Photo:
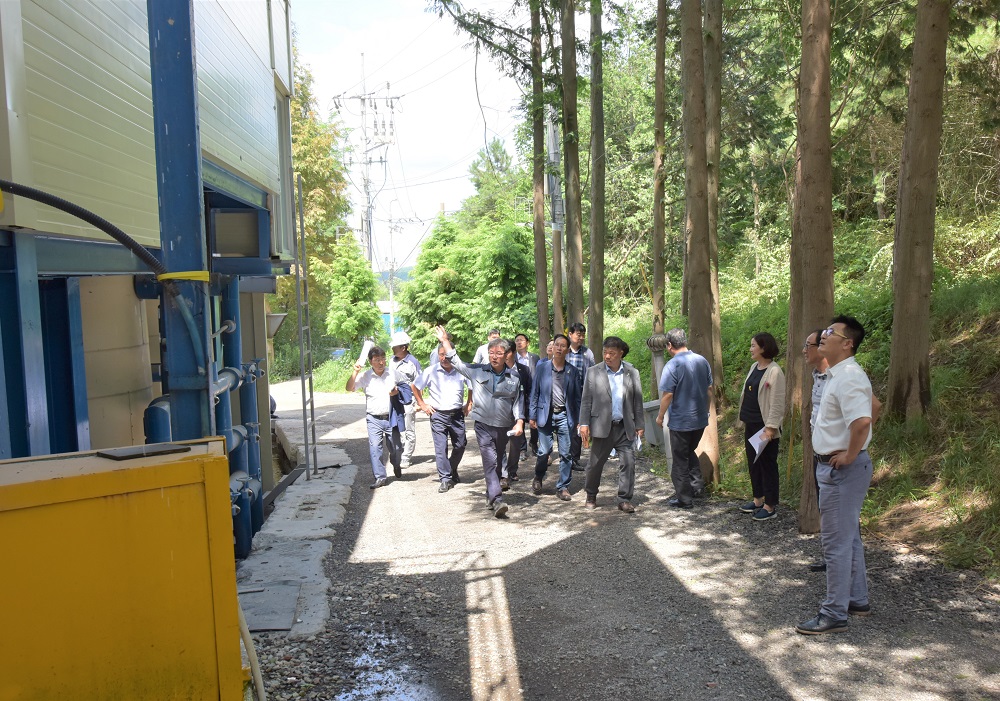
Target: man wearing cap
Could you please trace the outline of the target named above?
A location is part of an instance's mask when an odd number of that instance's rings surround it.
[[[393,334],[390,342],[392,349],[393,357],[389,364],[389,370],[393,375],[396,383],[404,383],[409,387],[421,373],[421,366],[414,356],[408,352],[411,339],[405,331],[398,331]],[[409,467],[415,448],[416,437],[415,432],[415,421],[416,403],[412,401],[405,405],[405,429],[403,433],[403,445],[400,465],[404,468]]]
[[[426,368],[411,386],[416,403],[428,415],[435,449],[435,458],[440,484],[438,492],[447,492],[459,479],[458,468],[467,446],[465,418],[472,410],[470,389],[467,402],[464,394],[469,383],[455,369],[445,354],[443,346],[438,345],[438,363]],[[448,443],[451,439],[451,455],[448,454]],[[427,399],[422,395],[425,390],[428,394]]]
[[[488,364],[465,364],[458,356],[448,337],[444,327],[436,326],[436,335],[445,351],[445,357],[449,359],[459,373],[469,380],[473,394],[473,409],[471,413],[480,450],[487,490],[487,503],[497,518],[503,517],[509,509],[503,500],[500,482],[500,457],[507,448],[508,437],[523,435],[524,416],[523,407],[523,389],[517,371],[506,366],[505,359],[509,346],[507,341],[497,338],[488,343]]]
[[[849,615],[867,616],[870,612],[863,544],[858,526],[862,505],[871,481],[873,468],[867,448],[871,438],[872,413],[872,389],[869,379],[854,357],[866,334],[863,326],[853,317],[837,316],[820,336],[818,351],[828,362],[827,377],[813,428],[812,445],[815,453],[820,509],[821,538],[826,564],[827,593],[816,617],[798,624],[798,633],[814,635],[847,631]]]

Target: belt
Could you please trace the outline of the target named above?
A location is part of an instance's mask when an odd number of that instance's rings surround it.
[[[565,413],[565,407],[558,409],[553,409],[552,414],[553,416],[558,415]]]
[[[378,414],[368,413],[368,416],[370,416],[373,418],[385,421],[389,419],[389,414]]]
[[[836,453],[831,454],[815,454],[814,456],[818,462],[828,464],[832,458]],[[863,450],[859,452],[859,456],[867,451]],[[837,452],[843,452],[842,450]]]
[[[453,415],[463,413],[463,408],[447,409],[442,409],[434,408],[435,412],[438,413],[451,414]]]

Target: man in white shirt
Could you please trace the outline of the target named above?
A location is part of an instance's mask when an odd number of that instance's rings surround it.
[[[812,444],[816,458],[821,510],[821,539],[827,566],[827,593],[817,616],[798,625],[795,630],[804,634],[821,634],[847,631],[849,615],[868,615],[870,611],[863,546],[858,526],[862,505],[872,478],[872,463],[867,451],[871,436],[872,414],[872,391],[869,379],[854,357],[865,335],[863,326],[853,317],[837,316],[820,336],[818,351],[829,364],[826,383],[813,426]]]
[[[440,482],[439,493],[447,492],[459,479],[458,468],[467,446],[465,418],[471,410],[471,388],[468,393],[468,402],[464,396],[468,382],[456,370],[446,356],[443,346],[438,345],[438,362],[424,370],[412,385],[416,403],[430,418],[431,431],[435,449],[435,458]],[[448,454],[448,443],[451,439],[451,455]],[[429,393],[427,399],[422,395],[425,390]]]
[[[390,449],[389,462],[393,465],[395,476],[400,477],[400,456],[402,448],[399,426],[403,421],[403,416],[397,416],[391,406],[391,397],[398,393],[394,374],[387,370],[385,351],[375,345],[369,352],[368,360],[372,367],[362,373],[363,365],[355,364],[353,374],[348,378],[345,389],[349,392],[357,390],[365,392],[366,402],[366,420],[368,433],[371,464],[375,481],[369,488],[374,489],[384,486],[387,482],[387,474],[382,460],[384,445],[388,442]]]

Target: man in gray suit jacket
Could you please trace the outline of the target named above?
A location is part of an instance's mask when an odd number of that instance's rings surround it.
[[[643,402],[640,376],[635,367],[623,360],[629,350],[628,344],[618,337],[610,336],[603,343],[603,363],[592,366],[586,371],[579,422],[580,435],[585,447],[593,440],[585,485],[587,508],[596,508],[596,498],[604,466],[613,449],[617,451],[620,462],[618,480],[618,508],[625,513],[634,513],[632,501],[635,478],[635,438],[641,438],[644,432]]]

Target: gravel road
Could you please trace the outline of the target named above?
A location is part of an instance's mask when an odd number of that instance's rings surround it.
[[[1000,699],[1000,587],[971,572],[948,571],[899,545],[866,538],[873,616],[853,620],[847,633],[817,637],[795,634],[793,625],[814,615],[825,590],[824,576],[807,571],[818,550],[816,538],[798,535],[795,513],[785,508],[777,519],[758,524],[737,510],[737,502],[707,500],[688,512],[667,507],[671,483],[652,474],[640,459],[634,515],[623,514],[614,507],[616,461],[606,467],[597,511],[584,510],[583,473],[574,473],[572,502],[555,497],[553,465],[541,496],[531,494],[532,465],[521,463],[521,479],[506,496],[510,517],[496,520],[486,506],[481,464],[470,423],[470,445],[461,469],[462,483],[438,495],[429,423],[418,419],[415,464],[386,487],[371,492],[362,396],[322,395],[337,406],[337,440],[361,469],[326,566],[331,580],[331,616],[325,633],[295,642],[273,633],[255,635],[270,699],[384,699],[506,701],[545,699],[801,699],[906,701]]]

